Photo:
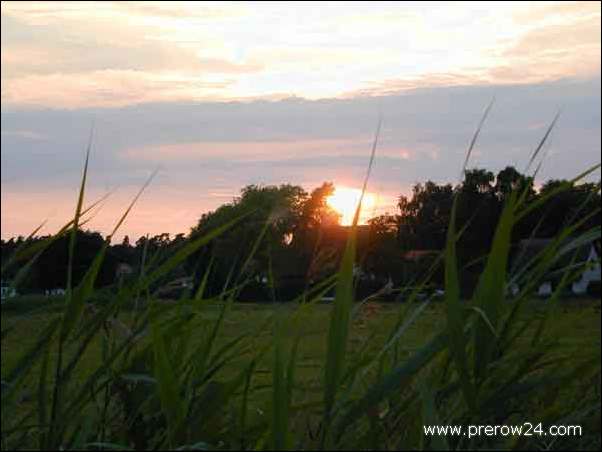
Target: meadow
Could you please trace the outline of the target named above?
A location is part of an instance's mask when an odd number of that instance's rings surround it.
[[[313,309],[304,314],[303,321],[286,331],[284,341],[288,348],[297,337],[298,343],[295,385],[291,395],[291,406],[303,407],[319,404],[323,390],[322,366],[326,358],[328,320],[333,306],[326,304],[316,304]],[[214,375],[218,379],[226,380],[235,376],[252,356],[252,349],[270,346],[274,332],[261,327],[278,312],[289,317],[300,307],[291,303],[277,304],[269,303],[239,303],[233,306],[215,341],[215,348],[220,349],[243,335],[243,343],[237,355]],[[594,347],[601,342],[600,300],[578,298],[564,300],[547,328],[546,340],[554,342],[556,353],[566,359],[575,359],[575,353]],[[31,297],[16,310],[4,309],[2,315],[2,331],[11,331],[2,342],[2,375],[17,363],[21,350],[34,346],[37,331],[41,330],[48,321],[59,316],[64,299],[58,298],[50,299]],[[405,316],[419,308],[419,304],[385,303],[374,302],[358,307],[352,318],[349,341],[349,353],[353,356],[357,354],[377,354],[387,341],[386,332],[391,330],[401,311]],[[272,370],[274,364],[272,354],[267,354],[257,362],[248,390],[253,396],[247,400],[247,409],[252,422],[269,422]],[[407,330],[399,347],[400,357],[407,358],[425,342],[445,325],[445,313],[441,303],[431,303]],[[319,416],[310,411],[296,414],[292,421],[292,436],[305,439],[295,445],[300,448],[311,448],[312,440],[307,436],[308,429],[317,428]],[[76,386],[84,382],[102,359],[102,341],[97,336],[89,346],[89,350],[74,378]],[[219,318],[224,305],[206,305],[202,319],[195,319],[190,326],[197,339],[191,346],[198,347],[209,323],[214,322]],[[583,422],[585,438],[579,439],[581,445],[595,447],[599,430],[599,416]],[[548,308],[546,300],[535,299],[522,315],[526,317],[540,317]],[[22,417],[35,405],[36,395],[26,392],[20,395],[20,406],[17,411]],[[582,386],[577,376],[576,381],[568,383],[559,396],[561,400],[571,400]],[[30,433],[23,442],[27,448],[34,447],[38,439],[36,433]],[[128,324],[134,314],[124,310],[118,321]],[[40,368],[32,369],[31,379],[38,381]],[[235,405],[241,403],[241,392],[234,393]],[[48,362],[54,363],[57,357],[53,353]],[[566,444],[575,444],[574,439]]]

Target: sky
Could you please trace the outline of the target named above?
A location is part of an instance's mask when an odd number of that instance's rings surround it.
[[[172,2],[1,2],[1,238],[27,234],[46,220],[42,233],[54,233],[73,215],[87,141],[94,126],[87,204],[109,194],[87,226],[107,234],[148,176],[157,168],[158,174],[135,207],[118,236],[188,232],[202,214],[232,200],[244,185],[294,183],[309,191],[327,180],[351,189],[361,188],[379,116],[383,122],[369,188],[372,203],[365,217],[395,210],[397,196],[410,193],[413,184],[424,180],[457,183],[469,141],[488,103],[496,98],[470,165],[497,171],[510,164],[522,170],[557,111],[562,113],[546,147],[539,180],[572,177],[600,161],[601,135],[601,7],[599,2],[514,2],[501,3],[378,2],[268,3]]]

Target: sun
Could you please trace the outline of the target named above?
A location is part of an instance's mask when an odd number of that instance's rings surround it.
[[[327,204],[342,216],[340,220],[341,225],[351,225],[361,196],[361,189],[345,187],[336,187],[334,193],[327,198]],[[374,194],[366,192],[363,199],[360,215],[359,223],[365,223],[376,203]]]

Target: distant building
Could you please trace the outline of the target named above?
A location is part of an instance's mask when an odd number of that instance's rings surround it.
[[[591,282],[601,282],[601,273],[600,256],[599,251],[593,244],[590,248],[586,261],[588,265],[582,275],[581,279],[573,283],[572,289],[575,294],[583,294],[587,292]]]
[[[119,280],[128,276],[134,273],[134,270],[132,266],[127,263],[121,263],[117,264],[115,272],[115,280]]]
[[[11,286],[10,282],[2,280],[1,283],[1,299],[3,300],[15,297],[18,295],[15,288]]]
[[[176,298],[180,296],[183,292],[188,290],[192,290],[194,283],[192,277],[182,277],[173,280],[161,287],[156,291],[156,295],[160,297],[167,298]]]
[[[566,251],[559,257],[551,269],[549,277],[544,280],[537,289],[537,295],[547,297],[553,294],[555,286],[562,277],[563,273],[571,264],[576,267],[582,268],[582,272],[578,279],[573,282],[570,288],[573,294],[580,295],[586,294],[591,283],[600,283],[601,279],[600,254],[599,244],[593,244],[571,247],[570,239],[562,246]],[[552,243],[552,239],[530,239],[521,241],[517,247],[512,258],[513,271],[517,271],[534,260],[539,255]],[[509,288],[509,292],[513,295],[517,295],[521,291],[518,283],[513,283]],[[572,261],[574,255],[576,260]]]
[[[414,250],[409,250],[403,254],[403,259],[412,262],[416,262],[425,259],[434,258],[438,256],[441,252],[440,250],[429,250],[418,249]]]

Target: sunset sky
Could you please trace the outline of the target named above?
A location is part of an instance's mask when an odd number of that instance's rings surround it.
[[[395,198],[419,181],[457,182],[465,150],[486,105],[495,95],[496,103],[483,130],[471,166],[483,166],[496,171],[511,163],[521,169],[559,108],[563,113],[548,145],[540,179],[571,177],[600,161],[601,135],[601,3],[509,2],[505,4],[416,2],[270,3],[172,2],[1,2],[1,237],[27,234],[46,219],[45,233],[55,232],[73,212],[85,149],[92,122],[95,126],[87,199],[90,203],[109,191],[114,191],[88,226],[106,233],[149,174],[158,167],[160,171],[121,231],[135,238],[143,234],[187,232],[201,214],[231,200],[244,185],[294,183],[311,190],[326,180],[347,188],[360,188],[379,114],[384,122],[369,190],[373,200],[370,215],[395,210]]]

